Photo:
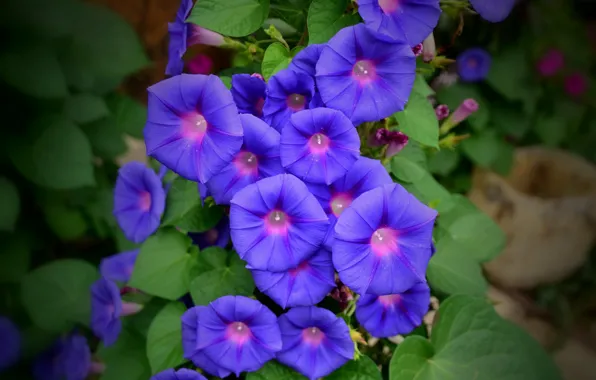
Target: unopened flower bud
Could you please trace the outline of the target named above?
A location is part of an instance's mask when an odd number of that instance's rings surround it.
[[[434,35],[432,32],[423,42],[423,50],[422,54],[424,62],[429,62],[433,60],[435,58],[436,54],[436,46],[435,42]]]
[[[435,109],[435,111],[437,118],[439,121],[444,119],[448,117],[450,112],[449,108],[448,106],[444,104],[439,104]]]

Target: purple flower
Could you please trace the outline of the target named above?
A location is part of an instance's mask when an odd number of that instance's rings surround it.
[[[209,192],[208,188],[205,184],[198,182],[198,191],[200,196],[201,202],[202,207],[204,207],[204,202],[207,197],[211,196],[211,194]]]
[[[47,350],[38,356],[33,365],[33,375],[36,380],[85,380],[89,374],[97,369],[101,370],[102,366],[91,362],[91,352],[85,337],[77,334],[71,334],[58,340]]]
[[[116,282],[120,282],[124,283],[128,282],[132,274],[137,257],[139,253],[139,249],[128,251],[109,256],[103,259],[100,264],[100,274],[107,279]]]
[[[155,172],[140,162],[129,162],[120,168],[114,191],[114,208],[113,213],[119,225],[127,239],[135,243],[141,243],[157,230],[160,224],[160,220],[165,208],[165,193],[161,181]]]
[[[351,167],[360,155],[360,140],[357,130],[346,116],[337,110],[322,108],[315,109],[298,112],[291,116],[290,121],[282,131],[280,152],[282,164],[286,170],[306,182],[330,184],[344,175]]]
[[[263,108],[264,120],[275,129],[280,132],[287,122],[293,113],[306,109],[311,108],[310,104],[315,94],[315,84],[313,78],[306,74],[288,69],[279,72],[269,79],[267,86],[267,97]]]
[[[501,0],[497,1],[493,0],[469,0],[475,11],[484,19],[493,23],[500,22],[507,18],[511,12],[517,0]]]
[[[212,302],[207,306],[197,306],[186,311],[182,317],[182,344],[185,358],[192,360],[194,364],[215,376],[224,377],[231,372],[238,376],[242,372],[250,372],[258,370],[265,363],[275,357],[275,353],[281,349],[282,343],[280,333],[275,314],[256,300],[240,296],[224,296]]]
[[[317,251],[322,242],[329,224],[328,219],[320,205],[302,181],[289,174],[281,174],[276,176],[262,179],[238,192],[231,201],[230,216],[231,236],[234,246],[238,253],[253,269],[277,272],[295,268],[303,261]]]
[[[441,12],[439,0],[358,0],[358,11],[366,23],[366,26],[372,30],[390,38],[392,40],[406,41],[412,46],[422,42],[433,30],[437,25]]]
[[[234,101],[237,106],[240,113],[246,113],[251,114],[260,118],[263,116],[263,111],[266,95],[266,82],[261,78],[246,74],[236,74],[232,76],[232,86],[231,91]]]
[[[144,131],[147,153],[176,173],[187,179],[204,183],[230,163],[240,149],[242,142],[242,127],[238,114],[238,110],[229,91],[218,77],[213,75],[206,76],[182,74],[165,80],[149,87],[148,112],[148,120]]]
[[[404,43],[392,43],[381,40],[361,23],[341,30],[331,39],[323,50],[316,67],[316,83],[322,99],[327,107],[339,110],[348,116],[355,125],[369,121],[376,121],[403,110],[408,99],[415,79],[415,71],[416,59],[410,46]]]
[[[326,44],[314,44],[310,45],[303,50],[298,53],[292,60],[288,68],[295,71],[304,73],[314,77],[316,69],[316,64],[320,57],[322,51]]]
[[[0,372],[14,365],[19,359],[21,352],[21,336],[18,328],[11,320],[4,316],[0,316],[0,342],[2,342],[0,345]]]
[[[475,82],[480,81],[486,78],[490,70],[492,60],[490,54],[485,50],[481,48],[473,48],[463,51],[457,58],[457,67],[458,73],[463,82]]]
[[[178,369],[180,370],[168,369],[163,371],[153,376],[150,380],[206,380],[206,378],[198,372],[194,370],[184,368]]]
[[[419,201],[399,184],[388,184],[369,191],[359,196],[340,216],[335,227],[335,239],[333,243],[332,256],[334,265],[342,282],[361,295],[368,293],[378,295],[394,294],[404,292],[417,282],[425,282],[425,273],[431,254],[432,232],[437,212]]]
[[[351,339],[349,329],[344,320],[335,316],[331,311],[313,306],[293,308],[278,318],[278,323],[282,334],[283,348],[277,355],[277,360],[306,376],[311,380],[318,379],[329,374],[354,357],[354,344]]]
[[[301,263],[297,267],[284,272],[274,272],[255,270],[252,271],[253,278],[258,289],[269,297],[283,308],[289,307],[314,305],[321,301],[336,285],[334,279],[334,270],[331,259],[331,253],[323,248],[309,258]]]
[[[217,204],[229,204],[231,199],[238,191],[262,178],[284,173],[280,160],[280,134],[260,119],[250,114],[241,114],[240,118],[244,133],[243,144],[240,150],[229,164],[209,180],[207,186]]]
[[[403,293],[380,296],[368,294],[362,296],[358,301],[356,305],[356,316],[360,324],[373,336],[379,338],[391,337],[400,334],[407,334],[411,332],[422,323],[423,318],[429,308],[430,298],[430,288],[424,283],[418,283]]]
[[[116,342],[122,328],[122,324],[120,317],[134,314],[138,312],[142,309],[142,305],[121,301],[120,292],[116,284],[102,277],[91,286],[91,327],[95,335],[101,339],[106,347]]]
[[[188,234],[196,245],[202,250],[206,248],[211,246],[215,246],[225,248],[228,244],[230,237],[229,219],[224,216],[217,225],[213,228],[207,231],[199,233],[190,233]]]
[[[380,161],[371,159],[366,157],[360,157],[346,174],[346,175],[329,186],[309,184],[307,184],[310,191],[317,199],[328,216],[330,222],[330,226],[325,237],[324,246],[331,251],[334,234],[334,228],[338,217],[351,205],[352,201],[365,192],[380,186],[393,183],[391,178],[383,166]]]

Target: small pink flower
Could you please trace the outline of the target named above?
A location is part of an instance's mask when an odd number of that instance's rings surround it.
[[[199,74],[206,75],[211,73],[213,66],[213,62],[211,58],[207,55],[203,54],[198,54],[192,59],[187,63],[190,74]]]
[[[546,52],[538,62],[537,65],[537,69],[540,74],[545,77],[549,77],[554,75],[558,73],[565,65],[565,61],[563,53],[558,49],[553,48]]]
[[[448,106],[444,104],[439,104],[435,109],[435,111],[437,118],[439,121],[444,119],[448,117],[450,113],[449,107]]]
[[[460,105],[453,113],[449,119],[454,126],[457,125],[468,118],[472,114],[479,110],[479,105],[476,100],[472,99],[465,99]]]
[[[564,85],[566,93],[574,97],[578,97],[582,95],[587,91],[588,87],[588,83],[587,79],[584,74],[580,73],[575,73],[566,77]]]

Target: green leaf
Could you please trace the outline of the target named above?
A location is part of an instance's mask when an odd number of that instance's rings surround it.
[[[0,14],[0,24],[13,28],[22,29],[35,33],[46,38],[64,37],[72,32],[72,24],[76,17],[78,9],[76,0],[53,0],[50,2],[43,0],[3,0],[3,10]]]
[[[173,302],[166,305],[155,317],[150,325],[147,337],[147,355],[151,368],[153,374],[169,368],[174,368],[184,363],[182,344],[181,318],[186,310],[184,304],[177,302]]]
[[[509,100],[521,100],[525,99],[528,93],[525,88],[530,87],[528,81],[530,77],[530,72],[528,63],[525,55],[527,50],[526,46],[520,44],[517,46],[509,46],[508,49],[493,57],[490,70],[486,81],[498,92]]]
[[[265,364],[262,368],[255,372],[251,372],[246,375],[246,380],[306,380],[306,377],[283,365],[274,360],[271,360]]]
[[[171,300],[176,300],[189,291],[189,276],[194,264],[193,258],[189,252],[191,245],[191,239],[184,234],[174,229],[161,229],[142,244],[129,285],[139,289],[149,294]]]
[[[146,123],[147,113],[146,107],[133,99],[127,96],[119,94],[113,94],[105,100],[112,114],[118,129],[122,132],[136,138],[143,139],[143,130]]]
[[[490,105],[486,99],[482,95],[476,86],[469,84],[456,84],[451,86],[445,87],[438,91],[437,96],[438,103],[446,104],[453,112],[466,99],[471,98],[476,100],[479,105],[479,109],[467,119],[468,123],[476,130],[482,130],[487,127],[490,120]]]
[[[415,182],[421,179],[427,172],[416,163],[401,155],[401,153],[391,158],[391,173],[398,179],[404,182],[411,183]]]
[[[256,31],[261,27],[269,12],[269,0],[227,0],[223,2],[219,0],[202,0],[196,2],[187,21],[207,29],[232,37],[241,37],[246,36]]]
[[[204,249],[200,251],[198,256],[197,263],[197,275],[216,269],[221,268],[225,268],[228,254],[226,250],[220,247],[215,246],[211,246]]]
[[[127,329],[123,329],[115,344],[108,347],[101,345],[97,351],[99,358],[103,361],[106,366],[105,372],[101,375],[100,380],[145,380],[151,377],[151,373],[146,353],[146,341],[143,337]]]
[[[229,266],[221,266],[200,274],[191,282],[190,291],[193,300],[196,305],[206,305],[218,298],[227,295],[236,295],[251,296],[254,290],[254,282],[251,274],[249,270],[245,268],[246,263],[239,258],[236,253],[232,253]]]
[[[90,316],[90,286],[98,277],[97,269],[86,261],[71,259],[61,259],[35,269],[22,278],[21,285],[21,301],[31,319],[38,327],[50,331],[60,332],[65,331],[76,322],[88,325]]]
[[[374,361],[366,356],[362,356],[357,360],[351,360],[347,363],[329,375],[325,377],[325,380],[382,380],[381,374]]]
[[[491,116],[493,125],[504,134],[512,136],[520,139],[524,137],[531,127],[531,122],[530,117],[525,114],[521,109],[512,105],[503,105],[497,107],[493,106]]]
[[[219,77],[224,84],[228,89],[231,89],[232,85],[232,78],[228,76],[221,76]]]
[[[502,145],[498,136],[492,132],[487,132],[473,135],[461,143],[462,151],[468,156],[472,162],[481,167],[490,168],[493,163],[498,159],[499,153],[499,149]]]
[[[70,189],[94,185],[95,183],[93,161],[91,147],[86,137],[80,129],[70,121],[48,117],[41,119],[37,125],[31,126],[32,129],[39,128],[44,128],[42,133],[33,142],[21,141],[11,146],[9,153],[12,161],[19,171],[28,179],[40,186],[56,189]]]
[[[0,78],[24,94],[40,98],[61,98],[66,96],[68,92],[64,75],[54,51],[49,44],[34,46],[24,44],[17,49],[9,50],[0,54]]]
[[[443,176],[447,176],[456,169],[461,157],[459,152],[454,149],[441,149],[430,156],[428,163],[429,171],[434,174],[442,175]]]
[[[65,102],[64,109],[65,114],[68,118],[77,123],[82,124],[93,122],[105,117],[109,115],[110,112],[106,104],[103,99],[95,95],[89,94],[80,94],[67,97]]]
[[[450,380],[473,379],[493,380],[512,379],[537,380],[557,380],[561,379],[558,369],[549,356],[539,344],[522,329],[500,318],[489,303],[481,297],[459,295],[451,297],[442,303],[437,314],[430,343],[419,337],[408,337],[396,350],[390,363],[390,380]]]
[[[201,203],[200,197],[196,182],[192,182],[182,177],[175,178],[167,195],[166,208],[162,221],[162,225],[166,226],[170,225],[172,226],[182,219],[193,210],[196,206],[200,207]]]
[[[563,142],[567,134],[567,119],[562,115],[540,115],[534,124],[534,131],[543,143],[552,147],[556,147]]]
[[[459,244],[474,257],[481,262],[486,262],[491,260],[498,256],[504,248],[506,243],[506,236],[499,226],[487,215],[479,211],[464,216],[458,219],[449,226],[448,230],[453,240]]]
[[[204,232],[215,227],[221,219],[223,215],[222,208],[217,206],[209,207],[206,204],[204,208],[199,202],[176,223],[176,226],[181,229],[188,232]]]
[[[280,71],[287,68],[292,58],[291,54],[285,46],[278,42],[270,44],[265,52],[263,60],[262,65],[261,71],[264,78],[268,81],[271,76]]]
[[[328,42],[337,32],[345,27],[357,24],[360,20],[359,14],[345,14],[350,1],[348,0],[313,0],[309,8],[307,19],[307,23],[309,35],[309,44],[319,44]]]
[[[435,92],[429,85],[422,74],[417,74],[414,83],[412,91],[417,93],[422,96],[426,98],[435,94]]]
[[[21,235],[14,235],[7,239],[4,239],[0,246],[0,283],[18,283],[27,273],[29,269],[31,258],[31,250],[26,240],[26,237]]]
[[[89,226],[81,210],[71,207],[64,203],[64,201],[53,197],[46,197],[41,205],[46,223],[47,223],[52,231],[63,241],[72,241],[83,236],[87,231]]]
[[[394,114],[394,118],[398,123],[398,128],[410,138],[424,145],[432,147],[438,147],[439,133],[439,124],[434,109],[428,99],[416,92],[412,92],[407,105],[404,111]]]
[[[421,201],[426,204],[432,203],[437,205],[434,208],[441,213],[453,207],[453,202],[451,194],[440,184],[438,183],[430,173],[426,172],[422,176],[412,183],[403,183],[404,187]]]
[[[4,177],[0,177],[0,231],[13,231],[20,212],[20,197],[17,188],[11,181]]]
[[[112,160],[123,154],[128,150],[123,133],[120,129],[114,117],[111,116],[99,121],[83,126],[82,129],[88,138],[91,144],[93,152],[97,156],[108,160]]]

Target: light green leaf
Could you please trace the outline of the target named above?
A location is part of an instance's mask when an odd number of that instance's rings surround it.
[[[374,361],[367,356],[362,356],[357,360],[351,360],[347,363],[329,375],[325,377],[325,380],[382,380],[381,374]]]
[[[313,0],[309,8],[307,19],[307,23],[309,35],[309,44],[316,44],[327,43],[337,32],[345,27],[357,24],[360,20],[359,14],[345,14],[350,1],[348,0]]]
[[[232,37],[241,37],[246,36],[256,31],[261,27],[269,12],[269,0],[227,0],[223,2],[219,0],[202,0],[196,2],[187,21],[207,29]]]
[[[30,129],[43,128],[43,132],[33,142],[21,141],[9,147],[9,153],[12,161],[19,171],[27,178],[38,185],[54,189],[70,189],[94,185],[95,181],[92,152],[89,142],[81,130],[71,122],[63,119],[47,117],[39,120],[37,125],[32,125]]]
[[[411,183],[421,179],[427,172],[416,163],[401,155],[401,153],[391,158],[391,173],[398,179],[404,182]]]
[[[110,116],[101,120],[88,124],[82,127],[83,132],[86,134],[91,144],[94,154],[99,157],[109,160],[112,160],[123,154],[128,150],[123,133],[120,129],[114,117]]]
[[[482,95],[476,86],[469,84],[455,84],[441,89],[437,93],[437,99],[440,103],[445,104],[450,108],[452,112],[456,110],[459,105],[466,99],[470,98],[476,100],[479,105],[479,109],[467,119],[470,125],[477,131],[485,129],[489,123],[491,115],[489,103]]]
[[[196,206],[200,207],[201,202],[197,184],[198,183],[187,180],[182,177],[175,178],[167,195],[166,208],[162,221],[162,225],[166,226],[170,225],[174,225],[192,211]]]
[[[147,355],[151,368],[153,374],[169,368],[174,368],[184,363],[182,344],[181,317],[186,310],[184,304],[177,302],[173,302],[166,305],[154,318],[149,328],[147,338]]]
[[[17,188],[11,181],[4,177],[0,177],[0,231],[13,231],[20,212],[20,197]]]
[[[283,365],[274,360],[271,360],[265,364],[262,368],[255,372],[248,373],[246,376],[246,380],[306,380],[306,377]]]
[[[262,68],[261,71],[264,78],[268,81],[270,77],[274,75],[281,70],[286,69],[291,61],[292,56],[289,50],[279,42],[275,42],[270,45],[265,52],[262,64]]]
[[[234,252],[232,254],[229,266],[221,266],[200,274],[191,282],[190,291],[193,300],[196,305],[206,305],[218,298],[227,295],[236,295],[251,296],[254,290],[254,282],[251,274],[249,270],[245,268],[246,263],[239,258]]]
[[[211,246],[204,249],[199,252],[197,260],[197,275],[216,269],[225,267],[228,254],[226,250],[220,247],[215,246]]]
[[[142,244],[129,285],[139,289],[149,294],[171,300],[176,300],[189,291],[189,275],[194,265],[193,258],[189,252],[191,245],[191,239],[184,234],[174,229],[161,229]]]
[[[222,208],[217,206],[209,207],[206,204],[204,208],[199,202],[176,223],[176,226],[181,229],[188,232],[204,232],[215,227],[221,219],[223,215]],[[198,188],[197,193],[198,195]]]
[[[100,380],[145,380],[151,378],[151,372],[146,353],[146,340],[139,334],[124,328],[115,344],[108,347],[101,345],[97,352],[100,359],[106,364],[106,371],[101,375]]]
[[[434,109],[428,99],[416,92],[412,92],[407,105],[404,111],[394,114],[394,118],[398,123],[398,128],[410,138],[424,145],[432,147],[438,147],[439,133],[439,124]]]
[[[447,176],[456,169],[460,161],[460,154],[457,150],[453,149],[441,149],[430,156],[428,163],[429,171],[434,174],[438,174],[443,176]]]
[[[220,79],[228,89],[231,89],[232,85],[232,78],[228,76],[219,76]]]
[[[480,262],[486,262],[491,260],[498,256],[504,248],[506,243],[506,236],[499,226],[487,215],[479,211],[465,215],[455,221],[449,226],[448,231],[455,242],[459,243],[465,251],[467,251]]]
[[[50,2],[43,0],[3,0],[3,10],[0,14],[0,24],[8,26],[12,28],[25,29],[46,38],[64,37],[72,32],[72,24],[76,17],[78,9],[76,0],[53,0]]]
[[[67,117],[76,123],[83,124],[96,121],[109,115],[110,112],[106,104],[103,99],[95,95],[89,94],[79,94],[67,97],[64,106],[64,112]]]
[[[147,108],[133,99],[127,96],[119,94],[113,94],[105,100],[111,112],[118,129],[123,133],[125,133],[133,137],[143,139],[143,130],[146,122],[147,114]]]
[[[66,96],[68,92],[64,75],[54,51],[49,44],[35,46],[27,45],[23,45],[16,49],[6,51],[0,54],[0,78],[24,94],[27,95],[40,98],[61,98]]]
[[[453,207],[453,202],[451,194],[440,184],[438,183],[430,173],[427,172],[423,173],[425,174],[411,183],[404,183],[403,186],[423,203],[428,204],[432,203],[437,205],[434,208],[440,213],[450,209]]]
[[[417,335],[407,337],[396,349],[391,360],[389,373],[391,380],[413,379],[419,376],[426,376],[430,378],[428,373],[431,372],[427,368],[427,362],[434,354],[434,350],[432,344],[426,339]]]
[[[430,96],[435,94],[435,92],[429,85],[422,74],[417,74],[415,80],[412,91],[417,93],[422,96],[426,98]]]
[[[98,277],[97,269],[87,261],[71,259],[61,259],[35,269],[22,278],[21,285],[21,301],[31,319],[38,327],[50,331],[61,332],[66,330],[76,322],[88,325],[90,316],[90,286]]]
[[[18,235],[14,235],[9,238],[5,238],[0,247],[0,283],[18,283],[27,273],[29,269],[31,258],[31,250],[26,240],[26,236]]]
[[[493,163],[498,159],[499,153],[499,149],[502,145],[497,134],[491,132],[487,132],[473,135],[461,143],[462,150],[472,162],[481,167],[490,168]]]
[[[520,44],[517,46],[509,46],[506,51],[501,52],[493,57],[490,70],[486,80],[494,89],[505,97],[510,100],[522,100],[526,98],[527,94],[526,88],[529,88],[530,71],[526,56],[527,49],[524,45]]]

